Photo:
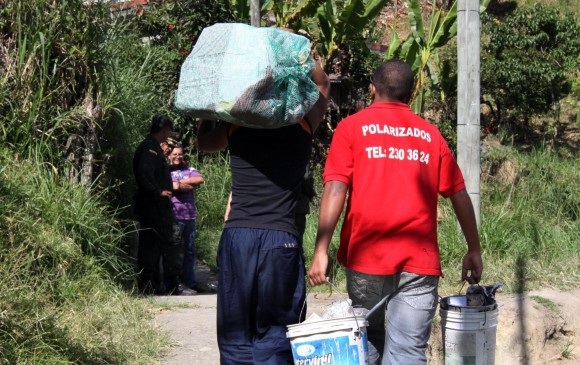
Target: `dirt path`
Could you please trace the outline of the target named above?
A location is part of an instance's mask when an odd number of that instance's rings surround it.
[[[529,365],[552,364],[567,365],[578,364],[580,360],[580,288],[565,292],[552,289],[546,289],[529,293],[522,298],[500,294],[497,298],[499,306],[499,319],[496,344],[496,365],[524,364]],[[170,335],[174,343],[159,363],[163,365],[187,365],[194,364],[215,365],[219,364],[219,356],[216,339],[216,294],[201,294],[196,296],[180,297],[154,297],[159,306],[154,317],[155,324]],[[312,295],[308,297],[308,315],[315,313],[321,314],[329,303],[342,299],[339,295]],[[440,328],[435,326],[430,343],[429,365],[438,365],[443,363],[441,332]],[[211,273],[201,273],[201,278],[215,279]]]
[[[164,365],[193,365],[219,365],[219,354],[216,339],[216,302],[217,296],[213,294],[204,294],[195,296],[172,296],[156,297],[155,301],[160,304],[155,316],[154,320],[161,330],[166,331],[171,337],[174,342],[166,355],[160,363]],[[309,295],[308,302],[308,313],[322,314],[327,305],[341,298],[335,294],[331,295]]]

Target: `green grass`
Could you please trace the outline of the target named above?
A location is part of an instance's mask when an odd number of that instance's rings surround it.
[[[556,314],[560,314],[561,312],[556,303],[555,303],[549,299],[539,296],[533,295],[535,296],[530,296],[530,298],[540,304],[544,307],[550,310]]]
[[[229,168],[229,156],[222,153],[217,154],[203,155],[196,155],[191,159],[198,162],[191,163],[203,176],[205,181],[196,191],[197,225],[196,248],[196,256],[201,259],[213,269],[217,269],[216,260],[217,250],[224,222],[224,216],[231,185],[231,178]]]
[[[160,349],[168,345],[167,340],[150,325],[147,303],[136,299],[121,283],[132,280],[132,270],[120,248],[125,236],[124,230],[113,212],[103,203],[99,193],[70,182],[54,170],[51,165],[27,159],[15,159],[7,150],[0,150],[0,278],[0,364],[153,364]]]
[[[482,165],[483,175],[481,192],[482,196],[482,223],[480,233],[485,267],[482,281],[487,284],[501,282],[506,284],[504,291],[515,292],[520,289],[527,290],[545,286],[552,286],[566,289],[580,286],[580,254],[578,250],[580,239],[578,217],[580,210],[580,178],[578,170],[578,160],[574,158],[566,159],[545,150],[535,150],[530,153],[521,153],[508,149],[497,149],[484,157]],[[439,234],[443,265],[447,276],[442,282],[444,290],[452,292],[459,281],[461,260],[464,250],[463,239],[455,224],[449,204],[443,205],[447,218],[440,226]]]

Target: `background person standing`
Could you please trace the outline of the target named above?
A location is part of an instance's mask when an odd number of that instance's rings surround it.
[[[382,308],[369,317],[369,364],[383,364],[426,364],[425,353],[438,298],[438,278],[442,275],[437,237],[437,208],[438,194],[450,198],[467,242],[467,253],[464,258],[461,278],[471,283],[479,282],[483,269],[477,228],[472,203],[466,191],[462,174],[444,139],[436,127],[414,114],[408,105],[413,88],[413,74],[408,64],[399,60],[391,60],[382,64],[375,70],[371,87],[372,106],[345,119],[338,126],[333,137],[324,172],[324,185],[314,256],[308,274],[311,285],[319,285],[327,282],[328,248],[346,200],[346,213],[341,232],[337,258],[346,268],[348,293],[354,304],[370,309],[386,298],[386,311]]]
[[[139,272],[139,290],[146,294],[181,294],[179,287],[179,278],[182,266],[183,256],[183,246],[174,214],[171,201],[173,186],[167,162],[160,144],[166,141],[172,129],[172,120],[162,114],[155,114],[152,119],[149,134],[136,149],[133,160],[133,169],[137,185],[137,192],[134,198],[134,208],[140,224],[137,264]],[[163,276],[159,270],[159,257],[163,257]]]
[[[195,294],[196,285],[195,270],[195,250],[196,222],[195,189],[204,182],[204,178],[195,168],[188,166],[185,160],[182,145],[176,144],[169,156],[174,193],[171,199],[173,204],[173,208],[184,244],[184,255],[181,282]]]

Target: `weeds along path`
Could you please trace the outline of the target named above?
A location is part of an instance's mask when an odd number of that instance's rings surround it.
[[[514,295],[498,294],[499,316],[496,344],[496,365],[524,364],[531,365],[553,364],[564,365],[579,364],[580,357],[580,287],[569,291],[561,291],[554,289],[543,289],[526,294],[522,299]],[[196,296],[150,297],[154,311],[154,324],[162,331],[167,333],[172,344],[160,357],[159,364],[166,365],[219,365],[219,355],[216,338],[216,294],[201,294]],[[428,365],[443,365],[443,359],[441,329],[436,317],[428,354]],[[308,294],[308,316],[312,313],[321,314],[330,302],[343,299],[341,295],[335,293],[330,296],[326,294]]]

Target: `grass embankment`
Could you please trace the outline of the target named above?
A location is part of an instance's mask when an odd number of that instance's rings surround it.
[[[485,268],[482,284],[505,283],[504,291],[511,292],[547,286],[552,286],[565,289],[580,286],[580,253],[578,249],[580,240],[580,226],[578,220],[580,209],[580,176],[577,157],[563,158],[544,150],[526,153],[505,147],[497,147],[483,156],[481,200],[482,212],[480,234]],[[206,176],[206,182],[198,192],[198,206],[200,217],[198,245],[210,264],[214,264],[229,183],[229,167],[226,161],[214,159],[198,167]],[[440,199],[440,212],[439,237],[443,268],[445,276],[440,283],[440,294],[445,295],[459,292],[462,285],[460,281],[461,264],[466,245],[457,224],[449,200]],[[305,257],[308,265],[312,257],[317,221],[317,202],[315,202],[308,220],[305,236]],[[344,289],[344,269],[333,260],[330,265],[331,277]],[[338,245],[338,231],[336,231],[331,248],[331,260],[335,255]],[[322,191],[319,170],[317,180],[319,196]]]
[[[136,300],[118,283],[131,278],[130,264],[121,260],[124,255],[120,249],[124,233],[113,212],[109,212],[98,196],[77,184],[70,184],[65,177],[57,174],[51,165],[13,157],[7,151],[1,150],[0,156],[0,364],[141,364],[152,363],[166,342],[147,322],[146,302]]]

